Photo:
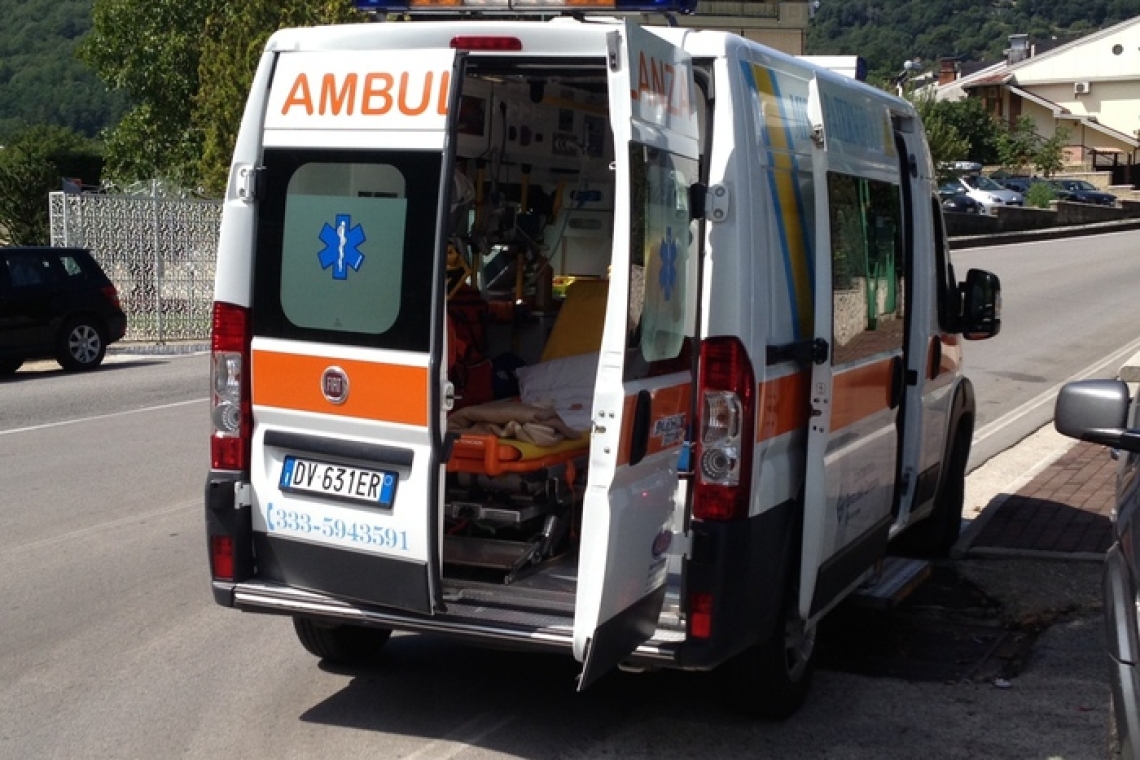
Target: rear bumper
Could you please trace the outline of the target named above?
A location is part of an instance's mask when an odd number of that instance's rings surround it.
[[[108,317],[107,324],[108,333],[107,338],[107,344],[115,343],[123,338],[126,332],[127,326],[127,318],[125,314],[119,314]]]
[[[508,609],[495,610],[480,603],[448,602],[446,613],[427,616],[395,610],[370,607],[287,586],[259,581],[249,581],[236,584],[213,581],[214,598],[229,601],[228,605],[247,612],[308,617],[334,622],[446,636],[477,644],[519,650],[571,653],[573,646],[573,622],[571,618],[553,615],[543,616],[525,613],[526,624],[518,622],[519,613]],[[641,645],[630,659],[633,664],[665,666],[676,665],[676,650],[683,642],[685,633],[659,630],[653,639]]]

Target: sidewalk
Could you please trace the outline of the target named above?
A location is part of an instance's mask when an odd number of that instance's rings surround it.
[[[1070,559],[1101,560],[1113,541],[1111,517],[1114,504],[1116,463],[1105,446],[1076,441],[1066,452],[1011,493],[999,493],[993,497],[965,531],[956,548],[956,553],[967,556],[1015,556]]]

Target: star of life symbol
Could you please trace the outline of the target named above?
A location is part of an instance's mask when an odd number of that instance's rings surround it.
[[[333,280],[346,280],[349,266],[355,271],[359,270],[365,258],[358,248],[366,239],[361,225],[351,226],[351,216],[347,214],[337,214],[335,220],[336,224],[335,228],[326,222],[318,237],[326,246],[317,254],[323,270],[331,268]]]

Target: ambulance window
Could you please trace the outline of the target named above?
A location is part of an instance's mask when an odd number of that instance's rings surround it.
[[[255,333],[344,344],[426,351],[428,346],[434,245],[439,193],[440,159],[439,154],[267,150],[264,191],[259,207],[258,247],[255,278]]]
[[[832,264],[833,304],[833,362],[839,364],[860,360],[882,352],[902,348],[904,333],[905,288],[900,195],[899,186],[889,183],[830,172],[828,178]]]
[[[633,358],[641,361],[627,361],[627,375],[642,376],[675,371],[680,368],[675,360],[684,360],[683,352],[691,345],[696,319],[696,240],[688,202],[688,187],[697,177],[697,163],[693,160],[634,143],[631,147],[631,260],[628,334],[627,347],[633,350]]]

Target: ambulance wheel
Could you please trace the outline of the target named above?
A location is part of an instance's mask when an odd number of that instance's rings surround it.
[[[365,665],[375,662],[391,634],[388,629],[326,623],[302,617],[294,617],[293,622],[296,635],[303,647],[312,655],[339,665]]]
[[[766,641],[753,645],[721,667],[726,688],[725,693],[731,707],[756,717],[772,720],[783,720],[794,714],[802,705],[809,693],[815,665],[816,645],[816,629],[791,612],[786,618],[782,627]]]
[[[65,369],[70,371],[94,369],[102,363],[106,350],[106,342],[104,330],[96,320],[88,317],[77,317],[66,324],[60,334],[56,352],[56,359]]]
[[[935,497],[933,511],[927,518],[905,531],[891,547],[891,553],[920,558],[939,559],[948,557],[960,534],[962,510],[964,506],[966,471],[972,427],[967,420],[959,425],[945,476]]]

